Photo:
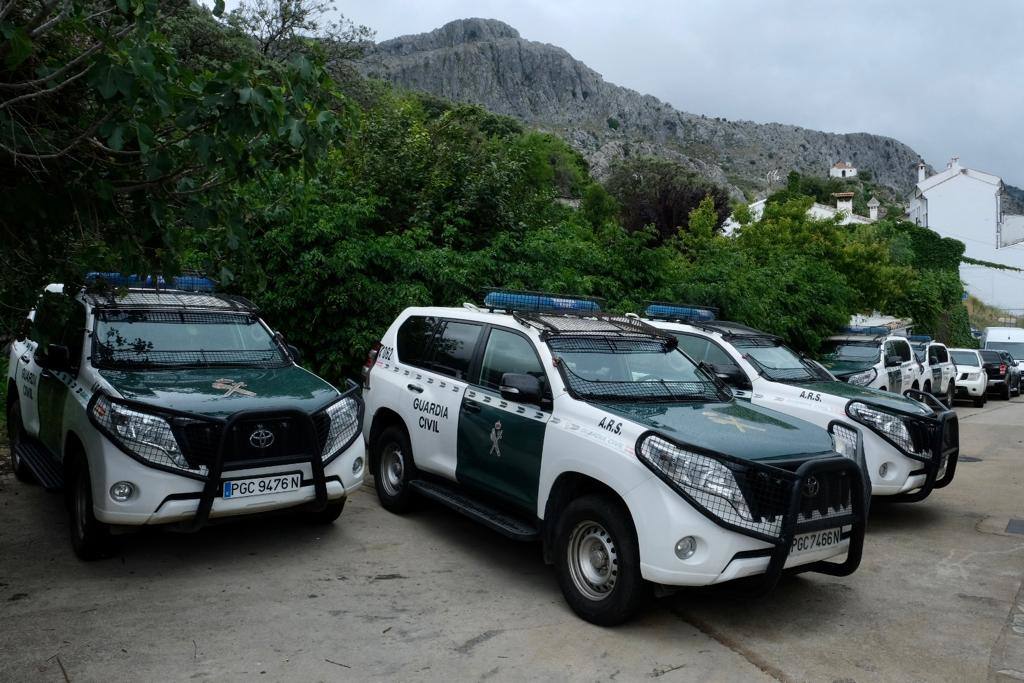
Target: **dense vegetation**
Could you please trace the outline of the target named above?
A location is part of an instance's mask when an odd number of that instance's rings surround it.
[[[715,304],[729,317],[782,335],[809,351],[857,311],[879,310],[914,317],[924,330],[961,344],[967,332],[957,265],[963,246],[897,220],[853,228],[807,218],[805,209],[814,198],[792,182],[756,222],[737,209],[742,226],[733,239],[718,232],[729,208],[726,194],[667,162],[634,158],[614,169],[606,186],[593,180],[582,158],[556,137],[529,130],[511,119],[362,81],[343,65],[348,52],[324,49],[363,29],[319,31],[314,12],[292,20],[287,30],[259,32],[282,14],[235,16],[223,24],[192,4],[120,0],[93,17],[100,3],[78,0],[73,12],[34,36],[41,2],[18,2],[0,22],[4,42],[0,57],[0,183],[9,201],[0,206],[3,239],[2,316],[8,336],[42,284],[91,269],[176,271],[186,267],[207,270],[260,304],[268,320],[304,351],[310,366],[334,380],[354,373],[369,347],[404,306],[478,301],[483,287],[500,286],[599,295],[618,310],[638,310],[650,299]],[[306,40],[302,31],[330,37],[332,42]],[[291,13],[304,9],[300,0],[287,1]]]

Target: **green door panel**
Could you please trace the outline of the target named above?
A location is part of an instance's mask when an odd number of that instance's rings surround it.
[[[54,454],[60,454],[62,446],[61,442],[63,430],[63,414],[69,389],[61,380],[49,371],[43,371],[40,375],[37,391],[37,403],[40,427],[39,432],[40,441]]]
[[[504,401],[498,393],[471,387],[464,396],[459,416],[456,475],[460,484],[488,495],[497,497],[506,503],[535,515],[536,509],[543,444],[548,415],[531,406],[522,406]]]

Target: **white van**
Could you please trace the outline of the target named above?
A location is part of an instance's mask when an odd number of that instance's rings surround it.
[[[981,348],[1007,351],[1016,358],[1024,358],[1024,328],[1014,327],[986,327],[983,333],[981,341]]]

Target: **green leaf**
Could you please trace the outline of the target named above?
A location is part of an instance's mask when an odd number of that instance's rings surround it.
[[[120,151],[123,149],[124,137],[124,126],[118,124],[108,138],[108,146],[116,151]]]
[[[214,5],[213,12],[214,16],[220,17],[224,14],[225,10],[225,0],[215,0]]]
[[[138,142],[140,150],[145,153],[152,147],[154,140],[154,134],[151,128],[144,123],[138,121],[136,128]]]
[[[24,28],[19,27],[11,32],[5,31],[6,36],[8,43],[8,53],[5,60],[6,66],[10,69],[15,68],[31,55],[33,51],[33,43]]]

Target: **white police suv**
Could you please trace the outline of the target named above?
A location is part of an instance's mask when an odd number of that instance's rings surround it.
[[[196,530],[211,519],[289,508],[303,509],[314,521],[331,522],[341,513],[347,495],[362,483],[365,451],[360,435],[362,405],[357,384],[342,392],[294,363],[297,351],[285,345],[258,316],[254,305],[238,297],[181,288],[210,289],[209,280],[186,277],[162,289],[140,287],[138,278],[103,273],[88,289],[67,292],[63,285],[49,285],[30,314],[24,334],[10,346],[7,416],[13,469],[20,480],[36,480],[48,489],[64,489],[69,510],[72,547],[85,560],[108,554],[112,533],[144,525],[168,525],[181,530]]]
[[[952,407],[955,395],[956,379],[956,366],[949,354],[949,349],[943,344],[926,335],[913,335],[907,338],[910,343],[921,368],[921,390],[940,398],[947,407]]]
[[[918,391],[921,387],[921,368],[915,357],[909,341],[906,337],[894,335],[885,327],[852,327],[847,329],[847,333],[831,337],[824,342],[819,361],[837,378],[856,386],[874,388],[899,394],[912,389]]]
[[[785,568],[846,576],[858,567],[862,548],[866,499],[863,470],[854,458],[838,455],[836,446],[853,455],[847,443],[857,432],[844,426],[834,440],[824,428],[735,399],[728,388],[678,350],[676,338],[629,317],[602,314],[596,300],[492,291],[483,306],[409,308],[400,315],[370,354],[365,368],[364,397],[368,411],[364,427],[378,497],[387,510],[405,512],[419,496],[438,501],[513,539],[541,541],[568,603],[582,618],[600,624],[620,623],[636,610],[652,585],[705,585],[756,575],[765,589],[773,587]]]
[[[835,435],[847,437],[852,429],[861,431],[864,456],[873,494],[907,502],[923,500],[936,488],[947,486],[954,478],[959,451],[957,415],[930,395],[911,389],[908,397],[837,381],[817,364],[789,349],[781,339],[756,329],[716,319],[716,309],[687,305],[653,304],[646,309],[645,322],[676,336],[683,351],[696,361],[704,364],[731,387],[738,398],[832,429]]]

